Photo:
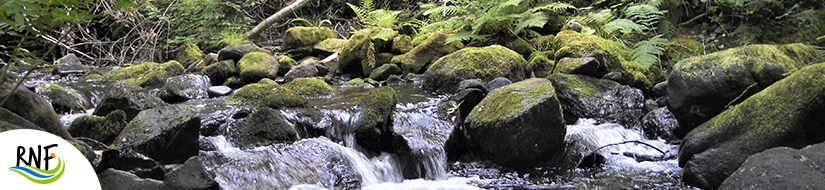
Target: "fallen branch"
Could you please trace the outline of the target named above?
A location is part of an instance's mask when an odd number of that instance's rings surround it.
[[[250,39],[257,38],[264,30],[268,28],[277,21],[282,19],[299,8],[311,1],[312,0],[296,0],[296,1],[278,11],[261,22],[256,26],[247,32],[245,34],[245,38]]]

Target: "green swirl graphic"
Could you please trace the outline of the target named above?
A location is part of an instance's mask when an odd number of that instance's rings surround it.
[[[57,158],[58,162],[57,166],[50,170],[44,170],[27,165],[23,167],[27,168],[31,170],[23,170],[13,167],[8,170],[18,173],[26,178],[31,181],[40,184],[49,184],[54,182],[60,178],[63,174],[65,170],[65,165],[61,159]],[[42,173],[47,174],[52,176],[44,179],[40,179],[33,177],[32,170]]]

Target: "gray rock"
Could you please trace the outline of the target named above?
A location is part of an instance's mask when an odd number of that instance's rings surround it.
[[[488,89],[488,91],[491,91],[504,86],[509,85],[513,83],[512,81],[506,78],[502,77],[498,77],[490,81],[486,84],[486,86]]]
[[[210,97],[214,97],[225,96],[231,94],[233,91],[233,89],[227,86],[212,86],[208,88],[208,91],[207,91]]]
[[[618,83],[613,81],[594,78],[589,76],[564,74],[559,73],[547,76],[557,91],[558,97],[564,111],[564,118],[567,124],[573,124],[580,118],[593,118],[599,121],[617,123],[629,128],[637,128],[641,126],[641,119],[644,115],[643,109],[645,100],[641,91]]]
[[[292,81],[297,78],[309,77],[313,77],[317,75],[319,71],[318,70],[316,66],[317,65],[314,59],[307,59],[303,61],[298,65],[293,67],[284,75],[284,83],[287,83]]]
[[[187,74],[170,77],[158,93],[159,98],[168,103],[177,103],[193,99],[200,99],[208,97],[207,91],[210,85],[209,79],[202,75]]]
[[[780,147],[772,148],[756,154],[749,156],[739,169],[724,181],[718,189],[722,190],[745,189],[820,189],[825,188],[825,171],[822,166],[825,161],[825,143],[816,144],[808,146],[800,150],[787,147]]]
[[[43,129],[31,122],[8,110],[4,108],[0,108],[0,132],[17,129],[31,129],[44,131]]]
[[[294,126],[286,121],[279,111],[268,107],[260,107],[250,115],[234,126],[229,129],[228,136],[233,143],[242,148],[247,148],[259,146],[264,146],[276,143],[292,142],[298,139],[298,135]]]
[[[208,76],[213,86],[214,85],[223,85],[226,80],[238,74],[238,71],[235,65],[235,62],[231,60],[222,61],[208,65],[201,71],[204,75]]]
[[[369,78],[370,78],[377,81],[383,81],[388,79],[390,75],[398,75],[402,74],[401,68],[394,64],[385,64],[375,69],[369,76]]]
[[[91,115],[79,117],[72,122],[66,130],[74,137],[87,137],[107,144],[111,144],[127,125],[126,116],[125,112],[121,110],[116,110],[111,112],[104,117]]]
[[[126,120],[130,121],[142,111],[145,110],[157,108],[167,105],[166,103],[149,95],[145,90],[139,87],[122,83],[118,83],[111,86],[100,101],[92,115],[104,116],[116,110],[123,110],[126,114]]]
[[[566,57],[559,60],[555,68],[555,73],[576,74],[584,75],[594,77],[601,77],[597,75],[599,71],[600,65],[598,61],[594,57],[590,57],[572,58]]]
[[[680,141],[672,134],[672,130],[678,127],[678,122],[675,118],[670,112],[667,108],[659,108],[647,113],[642,120],[642,128],[647,138],[652,139],[660,138],[665,140],[670,143],[677,143]]]
[[[65,76],[71,74],[82,74],[88,72],[88,68],[83,65],[73,53],[70,53],[65,56],[59,59],[52,72],[52,74],[57,75]]]
[[[159,108],[141,111],[127,126],[116,139],[114,143],[115,148],[129,148],[153,158],[163,163],[181,163],[192,156],[197,155],[198,151],[198,146],[199,130],[201,122],[199,117],[195,116],[196,112],[195,108],[191,106],[179,105],[172,105]]]
[[[403,137],[394,132],[393,126],[393,115],[398,99],[395,90],[389,87],[380,87],[372,90],[358,102],[359,113],[355,122],[354,130],[356,143],[368,150],[375,151],[381,151],[395,153],[409,151],[409,146]]]
[[[258,47],[252,44],[242,44],[244,45],[240,45],[229,47],[224,48],[218,51],[218,61],[231,60],[232,60],[237,63],[245,54],[252,52],[264,52],[269,53],[269,51]]]
[[[92,105],[83,100],[78,93],[72,90],[53,83],[46,83],[35,86],[36,92],[41,95],[47,98],[52,106],[56,113],[82,113],[87,109],[86,105]]]
[[[202,159],[198,156],[194,156],[185,161],[183,165],[170,172],[166,173],[163,184],[172,189],[191,190],[214,189],[220,189],[214,179],[214,175],[208,172],[204,167]]]
[[[6,98],[7,95],[10,96],[8,100],[2,107],[38,126],[48,132],[66,139],[71,139],[71,135],[66,130],[58,116],[52,108],[48,101],[43,98],[39,95],[21,86],[17,88],[14,92],[10,94],[11,90],[13,86],[0,84],[0,99]]]
[[[112,169],[108,169],[97,174],[102,189],[115,189],[144,190],[154,190],[163,189],[163,185],[162,181],[157,180],[153,179],[144,179],[130,173],[118,170]]]
[[[155,160],[151,158],[127,148],[128,149],[112,149],[101,152],[101,160],[96,167],[96,171],[99,171],[107,169],[114,169],[120,171],[124,171],[141,178],[148,178],[160,180],[164,180],[164,170],[160,164]]]

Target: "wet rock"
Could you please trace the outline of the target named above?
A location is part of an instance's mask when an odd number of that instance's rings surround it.
[[[78,59],[73,53],[70,53],[65,56],[57,60],[59,62],[54,66],[54,70],[52,70],[52,75],[59,75],[63,76],[71,74],[82,74],[89,71]]]
[[[227,86],[212,86],[208,88],[207,92],[210,97],[216,97],[225,96],[231,94],[233,91],[233,89]]]
[[[466,88],[453,95],[448,100],[452,101],[461,103],[457,107],[457,109],[453,108],[453,116],[457,116],[455,122],[462,123],[467,117],[475,106],[479,104],[486,95],[485,91],[475,88]]]
[[[365,76],[372,72],[373,68],[378,66],[375,61],[375,48],[369,48],[374,46],[369,36],[366,34],[357,33],[352,35],[345,45],[343,46],[339,55],[340,71],[347,74],[352,74],[356,76]]]
[[[175,59],[182,64],[184,68],[188,68],[192,65],[196,63],[204,60],[204,54],[197,45],[191,42],[187,41],[180,46],[177,52]]]
[[[1,107],[21,117],[38,126],[48,132],[66,139],[71,139],[71,135],[66,131],[58,116],[47,101],[39,95],[23,87],[19,87],[11,93],[13,86],[2,84],[0,84],[0,99],[5,99],[8,95],[8,101]],[[27,127],[25,126],[17,126],[20,127]]]
[[[653,95],[657,97],[662,96],[667,96],[667,81],[662,82],[658,83],[653,87]]]
[[[292,142],[298,139],[297,132],[293,126],[285,120],[279,111],[266,107],[260,107],[249,116],[240,121],[237,125],[229,129],[228,136],[233,143],[242,148],[249,148],[259,146],[264,146],[276,143]]]
[[[224,48],[218,51],[218,61],[231,60],[237,63],[246,54],[252,52],[263,52],[269,54],[269,51],[258,47],[252,44],[244,44],[240,45],[229,47]]]
[[[237,76],[233,76],[226,80],[222,85],[227,86],[234,89],[238,89],[246,85],[248,83],[244,81],[239,77]]]
[[[277,78],[278,64],[277,59],[268,53],[260,52],[252,52],[245,55],[240,60],[237,65],[239,71],[239,75],[243,80],[247,82],[258,81],[264,78]]]
[[[284,79],[284,83],[288,83],[293,81],[294,79],[298,78],[313,77],[317,75],[318,74],[318,70],[316,66],[316,63],[314,59],[307,59],[303,61],[298,65],[293,67],[285,74]]]
[[[334,53],[341,52],[344,45],[345,44],[346,44],[348,40],[342,39],[333,38],[329,38],[320,42],[314,46],[314,49],[317,50],[329,53]]]
[[[225,60],[210,65],[204,68],[202,72],[204,75],[208,76],[213,86],[214,85],[221,85],[225,82],[231,77],[238,74],[238,70],[235,66],[235,62],[231,60]]]
[[[330,38],[335,38],[339,35],[336,31],[331,29],[327,27],[309,27],[295,26],[297,27],[292,27],[286,30],[283,35],[283,44],[284,48],[291,49],[305,47],[310,47],[314,46],[320,42]]]
[[[479,89],[475,88],[468,88],[460,91],[449,98],[448,101],[453,103],[447,109],[448,118],[458,124],[453,129],[445,143],[444,148],[447,155],[447,159],[453,161],[459,160],[466,156],[473,156],[471,150],[475,148],[468,139],[469,139],[467,132],[464,126],[464,122],[474,107],[478,105],[485,97],[486,93]]]
[[[333,94],[333,89],[330,85],[325,82],[323,78],[317,77],[310,78],[298,78],[289,83],[280,86],[286,91],[300,96],[308,97],[312,97],[327,96]]]
[[[650,139],[655,139],[660,138],[665,140],[669,143],[677,144],[680,140],[672,134],[672,130],[678,127],[678,122],[675,118],[670,112],[667,108],[659,108],[645,114],[642,120],[642,128],[645,133],[645,136]]]
[[[183,165],[167,173],[166,174],[163,182],[165,186],[172,189],[191,190],[220,189],[214,179],[214,175],[207,171],[204,167],[201,157],[197,156],[194,156],[185,161]]]
[[[123,110],[126,114],[126,120],[131,121],[140,111],[157,108],[167,105],[166,103],[149,95],[144,89],[132,85],[119,83],[111,86],[100,101],[92,115],[104,116],[116,110]]]
[[[559,60],[555,69],[555,73],[576,74],[584,75],[593,77],[597,77],[601,78],[602,77],[596,74],[599,70],[599,62],[595,58],[591,57],[587,57],[575,58],[566,57]]]
[[[406,53],[400,58],[400,63],[398,66],[402,69],[404,73],[415,73],[413,74],[421,73],[428,69],[429,66],[441,57],[449,54],[464,48],[464,45],[460,43],[445,43],[449,35],[439,32],[435,32],[429,36],[426,40],[422,42]]]
[[[716,188],[744,162],[747,157],[770,148],[781,146],[786,146],[794,148],[801,148],[808,145],[825,141],[825,130],[821,126],[825,121],[821,114],[825,112],[825,101],[821,98],[825,96],[825,64],[821,63],[803,67],[793,74],[775,83],[745,100],[741,103],[726,110],[697,127],[684,137],[679,154],[679,165],[684,167],[683,178],[687,184],[703,188]]]
[[[557,50],[554,56],[556,59],[560,59],[555,70],[560,71],[579,71],[575,73],[587,74],[596,78],[600,78],[609,72],[624,70],[620,56],[615,52],[609,50],[608,46],[613,42],[594,35],[586,35],[570,30],[566,30],[558,33],[555,37]],[[565,61],[571,64],[562,63],[562,58],[581,58],[579,59],[569,59]],[[568,69],[560,68],[564,67]],[[580,67],[580,69],[574,69]]]
[[[322,64],[317,64],[316,62],[315,66],[318,71],[317,75],[315,76],[324,76],[328,74],[329,70],[330,69],[326,66]]]
[[[87,137],[106,144],[111,144],[115,139],[127,125],[126,114],[123,110],[116,110],[111,112],[104,117],[93,115],[79,117],[72,122],[66,130],[74,137]]]
[[[552,51],[542,51],[540,52],[534,52],[530,54],[528,61],[528,65],[533,73],[534,77],[539,78],[543,78],[553,73],[555,69],[556,62],[552,59],[554,52]]]
[[[814,52],[814,48],[801,44],[789,44],[785,45],[751,45],[733,48],[706,55],[693,57],[682,60],[676,64],[668,77],[667,93],[668,99],[668,107],[681,124],[675,134],[681,138],[692,129],[720,113],[728,106],[735,105],[806,65],[825,60]]]
[[[459,92],[461,90],[473,88],[481,90],[486,95],[487,91],[488,92],[487,88],[483,82],[479,79],[467,79],[460,82],[459,83],[458,88]]]
[[[35,86],[36,92],[46,97],[50,102],[56,113],[81,113],[86,111],[86,105],[90,104],[85,102],[80,98],[80,95],[74,91],[53,83],[46,83]]]
[[[122,83],[137,85],[146,88],[158,88],[163,86],[167,78],[181,74],[185,71],[184,67],[176,61],[173,60],[168,62],[160,64],[161,63],[145,62],[137,65],[133,65],[119,69],[110,74],[108,78],[111,80],[123,80]]]
[[[538,165],[557,152],[562,146],[566,130],[560,104],[555,91],[551,82],[545,79],[534,78],[519,82],[494,90],[473,109],[466,119],[466,128],[470,142],[478,147],[479,154],[488,158],[498,165],[519,169],[527,169]]]
[[[268,95],[261,100],[261,106],[268,107],[278,110],[288,108],[307,108],[311,107],[309,103],[307,98],[290,93],[273,93],[275,94]]]
[[[380,87],[372,90],[358,102],[359,112],[353,130],[356,139],[356,143],[365,149],[377,152],[381,151],[393,153],[404,152],[409,152],[409,146],[404,138],[394,132],[393,125],[393,115],[398,99],[395,90],[389,87]]]
[[[124,171],[136,176],[136,177],[156,179],[159,180],[163,180],[165,175],[163,169],[159,163],[153,159],[130,149],[110,149],[102,152],[101,160],[95,169],[99,174],[101,171],[114,169]]]
[[[383,81],[389,78],[390,75],[398,75],[403,74],[401,70],[397,65],[393,64],[385,64],[375,69],[369,76],[369,78],[370,78],[377,81]]]
[[[198,143],[200,123],[200,118],[195,115],[196,111],[194,107],[183,105],[172,105],[159,108],[141,111],[127,126],[116,139],[113,143],[117,149],[129,148],[153,158],[163,163],[181,163],[192,156],[197,155],[198,151]]]
[[[486,84],[486,86],[488,89],[488,91],[491,91],[507,85],[509,85],[513,83],[512,81],[506,78],[502,77],[498,77],[490,81]]]
[[[756,154],[749,156],[739,169],[724,181],[719,188],[720,190],[737,189],[817,189],[825,187],[825,173],[822,167],[822,163],[825,163],[825,144],[821,143],[808,146],[802,149],[795,149],[787,147],[780,147],[772,148]]]
[[[505,77],[515,81],[520,81],[529,77],[529,69],[526,62],[522,56],[515,52],[504,47],[496,45],[485,47],[473,47],[465,48],[445,56],[432,64],[424,74],[423,79],[423,87],[428,90],[449,93],[456,92],[458,83],[465,79],[478,78],[484,81],[489,81],[497,77]]]
[[[193,99],[200,99],[208,97],[207,91],[210,85],[210,83],[207,78],[201,75],[188,74],[171,77],[167,82],[166,85],[163,86],[158,93],[159,98],[168,103],[178,103]]]
[[[208,66],[218,62],[217,57],[218,55],[215,53],[210,53],[205,55],[204,55],[201,61],[198,61],[188,66],[186,70],[187,73],[193,73],[202,72],[204,68]]]
[[[45,131],[41,128],[33,123],[8,110],[4,108],[0,108],[0,132],[17,129],[31,129]]]
[[[130,173],[118,170],[112,169],[108,169],[97,174],[102,189],[119,189],[142,190],[152,190],[163,189],[163,182],[158,180],[152,179],[144,179]]]
[[[246,85],[237,90],[234,94],[230,95],[225,102],[228,103],[240,103],[254,101],[259,101],[263,98],[270,95],[278,93],[282,93],[287,92],[279,85],[275,84],[259,83],[255,83]]]
[[[641,119],[644,115],[644,97],[641,91],[609,80],[604,80],[582,75],[554,74],[547,77],[553,84],[564,111],[564,118],[567,124],[573,124],[580,118],[593,118],[599,121],[617,123],[629,128],[637,128],[641,126]]]

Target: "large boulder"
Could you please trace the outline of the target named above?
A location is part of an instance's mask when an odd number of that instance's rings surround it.
[[[283,44],[284,48],[291,49],[295,48],[308,47],[312,47],[320,42],[330,38],[335,38],[339,35],[336,31],[331,29],[327,27],[309,27],[295,26],[297,27],[292,27],[286,30],[283,35]]]
[[[35,86],[36,92],[46,97],[49,101],[54,109],[56,113],[81,113],[85,111],[90,103],[85,102],[78,93],[72,90],[63,87],[57,84],[51,83],[45,83]]]
[[[549,80],[540,78],[532,78],[491,91],[471,112],[466,119],[466,129],[470,143],[477,147],[481,155],[486,156],[495,163],[504,166],[519,169],[527,169],[539,165],[558,151],[563,144],[566,128],[562,114],[562,109],[552,84]]]
[[[255,83],[246,85],[237,90],[234,94],[230,95],[225,102],[228,103],[239,103],[255,101],[259,101],[265,97],[274,94],[286,92],[282,87],[276,84],[272,84],[264,83],[258,82],[260,83]]]
[[[251,52],[261,52],[270,53],[268,50],[258,47],[252,44],[243,44],[235,46],[226,47],[218,51],[218,57],[217,61],[232,60],[237,63],[243,56]]]
[[[318,74],[318,70],[316,66],[316,63],[314,59],[307,59],[303,61],[298,65],[293,67],[284,75],[284,83],[288,83],[293,81],[294,79],[298,78],[313,77],[317,75]]]
[[[67,130],[73,137],[85,137],[90,138],[105,144],[111,144],[115,139],[127,125],[126,116],[125,112],[121,110],[116,110],[103,117],[94,115],[82,116],[72,121]]]
[[[820,189],[825,188],[825,171],[822,166],[825,161],[825,143],[818,143],[820,144],[811,145],[801,149],[795,149],[787,147],[780,147],[772,148],[756,154],[749,156],[739,169],[724,181],[719,188],[723,190],[742,189]]]
[[[575,66],[569,66],[571,69],[561,69],[564,70],[574,70],[582,65],[591,65],[593,72],[587,73],[593,77],[600,78],[604,75],[612,71],[624,70],[622,64],[623,58],[617,53],[611,50],[609,46],[614,45],[619,42],[613,42],[595,35],[587,35],[571,30],[565,30],[558,33],[555,37],[555,47],[556,51],[554,57],[559,61],[564,58],[578,58],[591,57],[595,59],[595,63],[583,64],[575,64]],[[571,63],[588,63],[586,62],[572,61]],[[560,68],[556,68],[558,71]]]
[[[199,129],[201,125],[200,118],[195,115],[197,111],[194,107],[183,105],[171,105],[159,108],[141,111],[123,130],[113,143],[116,149],[129,148],[155,159],[162,163],[182,163],[190,157],[198,154],[198,147]]]
[[[733,106],[806,65],[824,60],[825,58],[818,56],[814,48],[801,44],[788,44],[786,45],[751,45],[733,48],[706,55],[693,57],[683,60],[676,64],[670,73],[667,85],[668,107],[680,123],[676,135],[681,137],[692,129],[720,113],[729,106]]]
[[[202,75],[188,74],[171,77],[160,90],[157,96],[164,101],[168,103],[177,103],[193,99],[199,99],[208,97],[207,91],[210,87],[210,83],[208,78]]]
[[[653,110],[647,113],[642,119],[642,129],[648,139],[655,139],[660,138],[667,141],[669,143],[678,144],[678,139],[672,133],[673,130],[679,126],[678,122],[668,109],[664,107]]]
[[[66,131],[58,116],[47,101],[39,95],[21,86],[12,92],[12,85],[0,84],[0,99],[8,98],[7,102],[2,105],[3,108],[21,117],[38,126],[48,132],[66,139],[71,139],[71,135]],[[17,126],[23,128],[29,128],[24,126]]]
[[[346,44],[348,40],[342,39],[333,38],[329,38],[327,39],[322,41],[318,43],[314,46],[314,50],[316,50],[330,53],[334,53],[341,52],[344,45],[345,44]]]
[[[227,135],[234,144],[242,148],[247,148],[259,146],[264,146],[277,143],[281,143],[292,142],[298,139],[298,135],[294,126],[287,122],[278,110],[267,107],[260,107],[236,125],[230,128]]]
[[[169,77],[181,74],[185,71],[184,67],[178,62],[173,60],[165,63],[144,62],[140,64],[134,65],[119,69],[110,74],[108,78],[111,80],[123,80],[123,83],[131,84],[146,88],[158,88],[162,86]]]
[[[374,67],[377,67],[375,55],[376,55],[375,46],[368,34],[354,33],[343,47],[339,55],[339,68],[342,73],[354,74],[356,76],[363,76],[368,75],[372,71]]]
[[[385,64],[375,69],[369,76],[369,78],[378,81],[383,81],[389,78],[390,75],[399,75],[403,74],[401,70],[397,65],[393,64]]]
[[[113,169],[120,170],[134,174],[138,177],[155,179],[163,181],[165,172],[162,164],[155,160],[131,149],[125,148],[127,149],[112,149],[106,150],[101,153],[100,162],[96,165],[95,170],[98,172],[108,169]]]
[[[175,59],[182,64],[185,68],[189,68],[191,65],[204,60],[204,54],[197,45],[191,42],[187,41],[180,46],[177,52]]]
[[[333,89],[330,85],[326,83],[324,79],[319,77],[312,77],[310,78],[297,78],[293,80],[293,81],[280,86],[285,90],[294,94],[306,97],[310,97],[327,96],[333,94]]]
[[[202,71],[202,73],[207,76],[208,76],[213,86],[214,85],[222,85],[228,79],[233,76],[238,74],[238,71],[234,61],[230,60],[225,60],[206,66]]]
[[[514,81],[520,81],[530,77],[530,70],[524,58],[519,54],[502,46],[495,45],[484,47],[470,47],[459,50],[443,57],[439,59],[431,65],[423,75],[423,87],[428,90],[451,93],[458,91],[457,86],[461,80],[478,78],[484,81],[489,81],[498,77],[504,77]]]
[[[416,46],[411,50],[403,55],[401,58],[399,67],[406,73],[421,73],[432,63],[441,57],[449,54],[464,48],[463,44],[455,42],[456,43],[446,43],[447,35],[441,32],[437,32],[430,35],[427,39]]]
[[[203,159],[198,156],[194,156],[185,161],[183,165],[165,174],[164,181],[163,180],[164,185],[172,189],[190,190],[213,189],[220,189],[214,179],[214,175],[209,172],[204,168]]]
[[[238,69],[240,77],[246,82],[255,82],[260,80],[264,78],[271,78],[273,79],[277,77],[278,65],[277,58],[268,53],[260,52],[252,52],[243,56],[237,64]]]
[[[59,75],[63,76],[71,74],[81,74],[85,73],[89,71],[79,60],[73,53],[70,53],[65,56],[57,60],[57,62],[51,74]]]
[[[41,128],[33,123],[22,117],[4,108],[0,108],[0,132],[11,130],[20,129],[31,129],[45,131]]]
[[[613,81],[594,78],[589,76],[579,75],[573,75],[557,73],[546,77],[553,83],[564,113],[564,118],[567,124],[573,124],[580,118],[593,118],[599,121],[617,123],[629,128],[637,128],[641,127],[641,119],[644,115],[643,109],[644,105],[644,96],[640,90],[623,85]]]
[[[143,89],[132,85],[119,83],[110,86],[108,91],[104,95],[92,115],[104,116],[116,110],[123,110],[126,114],[126,120],[131,121],[140,112],[144,110],[158,108],[167,104],[164,102],[151,96]]]
[[[155,190],[164,188],[163,182],[158,180],[152,179],[147,179],[141,178],[133,174],[123,171],[110,168],[101,172],[97,174],[102,189],[119,189],[142,190]]]
[[[372,90],[358,102],[358,117],[353,130],[357,144],[366,149],[374,151],[395,152],[409,151],[409,147],[403,137],[395,133],[393,127],[393,113],[398,102],[398,98],[395,90],[389,87],[383,87]]]
[[[785,146],[796,148],[801,148],[807,145],[825,141],[825,130],[822,126],[825,120],[822,116],[825,111],[825,69],[825,63],[821,63],[804,67],[786,78],[775,83],[740,103],[726,110],[697,127],[684,137],[679,154],[679,165],[684,167],[683,178],[687,184],[704,188],[716,188],[742,164],[748,156],[774,147]]]

